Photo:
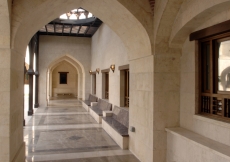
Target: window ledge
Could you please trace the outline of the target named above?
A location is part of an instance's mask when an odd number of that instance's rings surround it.
[[[198,120],[200,120],[213,124],[223,127],[230,129],[230,123],[229,122],[221,121],[220,120],[211,118],[207,116],[204,116],[196,114],[197,115],[193,115],[194,118]]]
[[[230,151],[230,146],[220,143],[211,139],[205,137],[193,132],[183,128],[179,127],[174,127],[176,128],[166,128],[167,133],[170,133],[174,135],[182,138],[186,140],[187,144],[194,144],[199,147],[212,154],[214,154],[213,153],[226,159],[226,160],[230,160],[230,154],[229,149]]]

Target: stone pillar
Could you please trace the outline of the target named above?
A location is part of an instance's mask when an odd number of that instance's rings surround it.
[[[39,75],[38,67],[39,61],[39,42],[38,38],[36,42],[35,55],[35,65],[36,63],[35,70],[35,102],[34,107],[37,108],[39,107],[38,96],[38,89]]]
[[[25,126],[25,118],[24,114],[25,110],[24,101],[25,100],[24,95],[25,95],[23,92],[23,126]],[[23,82],[24,80],[23,84],[23,88],[24,90],[25,80],[25,75],[27,70],[26,67],[25,63],[24,62],[24,78]]]
[[[33,78],[34,72],[33,68],[34,52],[35,43],[34,41],[34,37],[33,37],[30,42],[29,44],[29,48],[30,62],[29,68],[27,72],[27,73],[29,76],[29,106],[28,104],[29,108],[28,113],[29,116],[33,115]]]

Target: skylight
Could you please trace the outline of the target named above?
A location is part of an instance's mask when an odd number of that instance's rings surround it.
[[[77,9],[74,9],[69,12],[63,14],[58,18],[64,20],[69,20],[67,19],[71,20],[74,20],[85,19],[93,17],[93,14],[89,12],[88,11],[81,8]]]

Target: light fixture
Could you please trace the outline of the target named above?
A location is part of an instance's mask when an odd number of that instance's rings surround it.
[[[112,64],[110,67],[110,68],[114,73],[115,69],[115,64]]]
[[[97,67],[96,72],[99,74],[100,69],[98,68]]]
[[[90,76],[92,74],[92,70],[90,70],[89,72]]]

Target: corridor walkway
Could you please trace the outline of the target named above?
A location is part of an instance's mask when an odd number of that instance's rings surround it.
[[[59,99],[53,100],[49,104],[50,106],[46,108],[39,108],[24,128],[24,140],[26,143],[26,162],[98,162],[139,162],[131,152],[127,150],[121,150],[120,148],[112,139],[101,127],[101,125],[96,123],[96,122],[85,110],[82,106],[81,102],[73,98],[71,99]]]

